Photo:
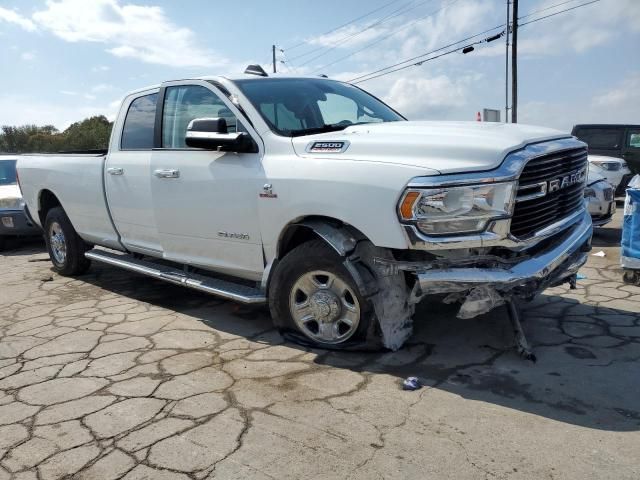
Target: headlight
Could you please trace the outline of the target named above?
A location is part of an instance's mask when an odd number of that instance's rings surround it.
[[[515,188],[515,182],[505,183],[447,187],[435,189],[411,189],[406,192],[400,203],[399,211],[401,220],[415,222],[419,230],[427,235],[464,234],[481,232],[485,229],[489,221],[497,219],[509,217],[512,213]]]
[[[616,161],[592,161],[589,163],[591,163],[607,171],[619,171],[622,167],[621,163]]]
[[[584,197],[587,198],[593,197],[594,198],[596,197],[595,190],[591,187],[586,187],[584,191]]]
[[[24,202],[22,198],[0,198],[0,208],[2,209],[15,210],[19,210],[23,208]]]

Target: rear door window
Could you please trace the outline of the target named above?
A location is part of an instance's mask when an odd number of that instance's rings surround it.
[[[121,150],[147,150],[153,148],[154,140],[154,130],[156,105],[158,94],[154,94],[143,96],[136,99],[130,104],[124,124],[121,141]]]

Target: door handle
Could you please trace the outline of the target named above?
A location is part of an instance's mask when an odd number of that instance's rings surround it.
[[[154,176],[158,177],[159,178],[179,178],[180,174],[179,170],[175,169],[159,169],[154,171]]]
[[[119,167],[111,167],[107,169],[107,173],[108,173],[111,175],[123,175],[124,173],[124,169]]]

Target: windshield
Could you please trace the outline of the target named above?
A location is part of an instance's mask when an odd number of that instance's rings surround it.
[[[7,185],[16,184],[16,160],[0,160],[0,185]]]
[[[403,117],[379,100],[355,86],[333,80],[301,78],[274,78],[264,79],[237,80],[235,83],[256,109],[274,132],[286,136],[297,136],[345,129],[351,125],[379,122],[402,121]]]

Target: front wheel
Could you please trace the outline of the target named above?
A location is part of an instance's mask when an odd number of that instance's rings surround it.
[[[374,311],[369,301],[363,298],[348,270],[343,266],[341,257],[323,241],[318,240],[305,243],[297,247],[284,257],[277,267],[269,286],[269,305],[274,322],[284,336],[298,343],[311,346],[334,349],[361,348],[371,349],[371,330],[374,326]]]
[[[88,269],[90,265],[90,260],[83,255],[87,250],[87,245],[77,234],[65,212],[61,207],[55,207],[50,210],[46,216],[44,229],[46,246],[55,271],[61,275],[70,276],[80,275]]]

